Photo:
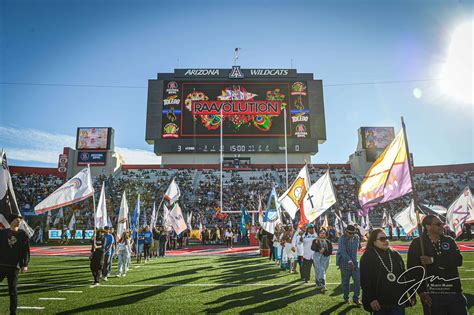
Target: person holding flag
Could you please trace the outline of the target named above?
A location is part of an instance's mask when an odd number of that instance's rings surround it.
[[[306,227],[306,231],[303,237],[303,265],[301,269],[301,276],[304,282],[307,283],[309,282],[310,278],[311,267],[313,266],[313,257],[314,251],[311,249],[313,241],[317,238],[313,224],[308,224]]]
[[[462,266],[463,261],[463,257],[453,238],[443,235],[443,224],[437,216],[431,214],[424,217],[422,222],[423,230],[422,235],[411,242],[408,252],[407,266],[409,270],[414,269],[421,269],[425,271],[418,273],[422,274],[421,283],[417,290],[423,305],[424,314],[438,315],[445,314],[467,315],[467,302],[462,289],[458,268]],[[420,250],[424,247],[424,253]]]
[[[330,257],[332,254],[333,249],[332,244],[327,238],[327,232],[325,228],[321,228],[318,234],[319,237],[312,242],[311,248],[314,252],[313,257],[313,261],[315,270],[315,274],[316,288],[321,290],[323,294],[326,290],[326,273],[329,265]]]

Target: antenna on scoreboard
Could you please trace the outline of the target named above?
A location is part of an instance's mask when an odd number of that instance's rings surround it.
[[[290,69],[293,69],[293,59],[290,59]]]

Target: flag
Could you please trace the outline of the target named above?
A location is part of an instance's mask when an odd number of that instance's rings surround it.
[[[27,235],[30,239],[34,234],[34,230],[27,224],[26,220],[22,220],[20,224],[19,229],[20,229],[26,232]]]
[[[261,196],[259,194],[258,196],[258,213],[259,215],[258,219],[259,225],[263,227],[263,221],[264,215],[263,211],[262,204]]]
[[[322,225],[321,224],[321,228],[324,228],[327,232],[329,227],[328,218],[326,214],[324,220],[324,221]]]
[[[351,217],[351,214],[349,210],[347,213],[348,219],[348,223],[349,225],[353,225],[354,223]]]
[[[384,227],[388,227],[389,223],[389,220],[388,215],[386,210],[384,208],[383,213],[381,225],[381,227],[386,228]]]
[[[122,197],[119,213],[119,215],[117,219],[117,235],[121,238],[123,234],[127,229],[128,223],[129,210],[125,192],[124,190]]]
[[[7,160],[6,154],[2,149],[0,160],[1,158],[0,175],[0,214],[8,221],[11,215],[20,213],[19,208],[17,203],[9,170]]]
[[[171,211],[168,216],[169,223],[173,230],[178,234],[179,234],[187,229],[187,226],[182,214],[182,211],[178,203],[175,203]]]
[[[391,214],[389,212],[388,214],[388,222],[389,226],[392,226],[393,228],[394,225]]]
[[[152,230],[155,225],[156,221],[156,205],[154,201],[153,203],[153,208],[150,219],[150,227]]]
[[[76,220],[74,212],[73,213],[70,220],[68,227],[69,230],[74,230],[75,224],[76,224]]]
[[[8,221],[4,216],[3,214],[0,214],[0,229],[5,229],[10,228],[10,225]]]
[[[307,192],[311,185],[307,166],[306,163],[299,173],[298,176],[292,185],[278,200],[284,210],[289,213],[290,216],[293,220],[297,212],[300,208],[300,205]]]
[[[394,220],[401,226],[403,227],[406,233],[407,234],[411,234],[417,227],[417,222],[415,210],[414,201],[412,200],[407,208],[402,211],[398,213],[394,216]]]
[[[188,213],[187,220],[187,225],[190,231],[192,228],[192,217],[193,215],[191,211]]]
[[[99,229],[104,227],[108,225],[107,214],[106,202],[105,193],[105,182],[103,182],[101,192],[97,206],[97,208],[94,215],[94,220],[95,228]]]
[[[170,211],[166,205],[164,203],[163,208],[163,225],[165,228],[165,230],[170,231],[172,229],[171,224],[170,218],[169,217]]]
[[[249,214],[247,213],[245,208],[242,205],[241,210],[241,215],[240,226],[240,230],[243,236],[247,234],[246,224],[249,222],[250,218]]]
[[[358,192],[358,199],[363,211],[367,213],[370,207],[404,196],[412,191],[411,179],[410,178],[409,164],[403,128],[370,168],[363,179]]]
[[[280,205],[278,201],[278,198],[275,187],[273,187],[268,201],[266,210],[263,216],[262,224],[262,228],[270,234],[274,234],[276,225],[281,223],[280,210]]]
[[[60,223],[60,219],[63,218],[64,218],[63,209],[64,208],[60,208],[58,211],[57,216],[56,214],[55,221],[54,220],[53,225],[56,225]]]
[[[143,212],[143,214],[142,227],[146,227],[147,225],[147,220],[146,211],[146,207]]]
[[[440,215],[445,216],[448,210],[448,209],[440,205],[429,205],[423,204],[423,206],[436,213]]]
[[[369,215],[367,214],[365,218],[365,221],[366,229],[369,229],[370,228],[370,224]]]
[[[342,220],[341,216],[336,213],[335,214],[336,218],[335,223],[335,227],[337,231],[337,232],[342,233],[344,232],[344,228],[347,226],[343,220]]]
[[[52,216],[52,215],[51,211],[48,211],[47,216],[46,224],[46,228],[49,229],[49,225],[51,224]]]
[[[107,215],[107,226],[112,227],[113,227],[112,222],[109,215],[108,217]]]
[[[474,204],[472,194],[469,187],[465,187],[463,191],[456,200],[452,203],[448,209],[446,216],[446,220],[447,224],[451,231],[455,232],[457,239],[462,233],[462,229],[463,225],[467,222],[474,222],[473,210]]]
[[[85,168],[77,174],[36,206],[34,211],[38,214],[68,205],[81,201],[93,195],[94,191],[89,168]]]
[[[180,191],[179,187],[176,183],[174,179],[173,179],[168,188],[166,192],[164,197],[169,201],[170,205],[177,201],[179,199],[180,195]]]
[[[131,227],[134,233],[136,233],[139,224],[140,210],[140,194],[138,194],[136,205],[132,220],[131,225]]]
[[[336,197],[335,192],[331,178],[330,177],[329,170],[311,186],[305,196],[302,203],[302,207],[303,211],[299,214],[303,217],[303,212],[306,222],[299,222],[305,224],[306,224],[315,220],[319,217],[334,204],[336,203]]]
[[[202,232],[203,228],[202,223],[201,221],[199,224],[199,239],[202,240]]]

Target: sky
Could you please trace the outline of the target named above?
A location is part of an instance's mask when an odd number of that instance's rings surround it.
[[[145,140],[145,127],[147,96],[147,80],[156,78],[157,73],[172,72],[176,68],[230,68],[233,63],[234,48],[241,47],[238,63],[242,68],[294,68],[300,73],[314,73],[314,78],[323,80],[327,140],[312,159],[313,163],[345,163],[357,147],[357,129],[362,126],[393,126],[397,132],[401,128],[400,117],[405,119],[409,144],[416,165],[438,165],[474,162],[474,107],[472,93],[473,1],[277,1],[207,1],[92,1],[54,1],[0,0],[0,147],[6,149],[11,165],[56,166],[63,146],[75,147],[76,128],[80,126],[112,126],[115,130],[115,145],[128,164],[155,164],[160,161]],[[456,48],[457,55],[452,52],[454,32],[463,23],[471,23],[460,48]],[[468,98],[459,99],[459,93],[468,91]],[[463,72],[462,80],[451,77]],[[465,90],[453,92],[448,86]],[[444,71],[449,64],[451,71]]]

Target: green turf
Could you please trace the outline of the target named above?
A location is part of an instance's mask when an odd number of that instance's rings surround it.
[[[342,293],[339,285],[340,277],[332,256],[327,279],[329,291],[324,294],[317,293],[312,285],[302,285],[298,275],[292,275],[280,271],[266,259],[258,257],[244,257],[227,256],[223,257],[171,257],[152,261],[137,268],[135,263],[125,278],[112,277],[97,288],[89,288],[92,278],[89,268],[88,258],[56,257],[32,257],[29,272],[20,276],[19,285],[36,284],[42,286],[19,286],[19,306],[44,306],[44,311],[32,310],[19,310],[18,313],[54,313],[67,314],[81,312],[93,314],[114,313],[129,314],[172,313],[252,313],[267,312],[293,314],[301,313],[322,314],[366,314],[362,309],[342,304]],[[464,265],[460,270],[464,290],[470,305],[474,305],[474,253],[464,253]],[[0,285],[0,314],[6,313],[8,309],[6,280]],[[420,304],[408,310],[406,314],[421,314]],[[42,297],[65,297],[65,301],[37,300]],[[80,294],[59,293],[60,290],[84,291]],[[474,312],[474,307],[470,306],[470,313]],[[242,284],[239,286],[229,286],[232,284]],[[137,285],[127,287],[122,285]]]

